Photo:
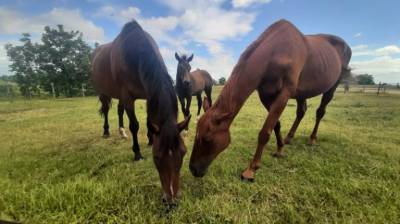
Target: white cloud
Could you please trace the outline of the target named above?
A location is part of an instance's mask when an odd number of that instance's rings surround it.
[[[48,25],[53,26],[59,24],[63,24],[67,30],[78,30],[82,32],[85,39],[91,42],[102,41],[105,39],[104,30],[100,27],[96,26],[93,22],[84,18],[79,9],[75,9],[71,10],[69,9],[55,8],[50,11],[49,12],[30,17],[16,11],[2,7],[0,7],[0,34],[5,35],[18,35],[24,32],[28,32],[32,34],[38,34],[43,32],[44,26]]]
[[[362,32],[359,32],[354,35],[355,38],[359,38],[362,37]]]
[[[232,6],[235,8],[243,8],[248,7],[254,4],[263,4],[271,2],[273,0],[232,0]]]
[[[389,56],[385,56],[363,61],[353,61],[350,65],[353,69],[355,73],[359,74],[366,73],[371,74],[375,77],[376,81],[379,81],[392,83],[396,83],[400,82],[400,58],[393,58]]]
[[[116,6],[107,5],[107,6],[100,7],[94,15],[96,17],[101,17],[106,18],[112,21],[118,25],[122,27],[126,23],[134,19],[134,20],[138,21],[141,26],[155,38],[157,42],[166,42],[172,44],[176,42],[172,37],[168,35],[168,32],[175,29],[178,24],[178,18],[174,16],[160,17],[154,17],[146,18],[141,15],[141,11],[138,7],[133,7],[123,8]]]
[[[400,47],[396,45],[388,45],[380,48],[372,49],[367,45],[358,45],[353,47],[352,46],[353,56],[353,57],[362,56],[376,56],[374,57],[381,56],[388,56],[398,54],[400,54]]]
[[[161,0],[159,1],[173,11],[171,15],[162,17],[152,17],[148,18],[144,17],[136,7],[130,7],[126,9],[115,6],[105,6],[99,9],[95,15],[105,17],[121,26],[124,23],[134,18],[142,25],[142,27],[152,35],[160,45],[160,50],[171,75],[175,76],[177,63],[174,57],[175,51],[188,54],[195,53],[193,49],[188,50],[188,46],[206,47],[209,57],[201,57],[196,54],[192,64],[192,68],[199,68],[208,70],[214,78],[229,75],[236,61],[231,53],[224,45],[224,41],[229,40],[234,40],[244,36],[252,30],[252,25],[255,19],[256,14],[252,12],[246,12],[238,9],[228,10],[221,6],[228,0],[195,0],[191,1],[181,0]],[[131,14],[124,12],[130,10]],[[121,16],[124,15],[130,15],[129,17]]]
[[[217,53],[222,50],[220,41],[223,41],[229,39],[234,39],[243,36],[252,30],[252,24],[255,18],[255,13],[247,13],[239,11],[228,11],[218,7],[210,7],[206,9],[191,9],[185,10],[184,14],[180,18],[181,23],[180,24],[188,38],[194,41],[205,45],[210,53]]]
[[[395,45],[390,45],[383,47],[375,50],[376,54],[381,55],[386,55],[399,54],[400,52],[400,47]]]

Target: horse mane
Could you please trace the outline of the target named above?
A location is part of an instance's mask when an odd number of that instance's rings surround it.
[[[164,147],[171,149],[179,143],[177,137],[179,134],[176,124],[177,114],[178,109],[177,100],[172,79],[168,73],[166,66],[159,52],[158,47],[155,42],[149,34],[143,30],[137,22],[133,20],[124,26],[119,36],[123,43],[122,52],[126,60],[125,61],[129,68],[137,72],[146,93],[147,99],[147,110],[148,118],[155,124],[159,126],[161,143]]]

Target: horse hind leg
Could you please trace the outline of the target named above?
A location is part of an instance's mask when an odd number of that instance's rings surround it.
[[[111,105],[111,98],[105,95],[102,94],[98,96],[101,103],[101,106],[99,110],[100,113],[104,119],[103,130],[103,137],[107,138],[108,137],[110,136],[109,128],[108,115],[109,110]]]
[[[128,137],[124,128],[123,113],[124,115],[124,106],[120,101],[118,104],[118,111],[119,127],[119,132],[122,138],[123,138],[127,139]]]
[[[308,144],[311,145],[315,144],[317,139],[317,134],[320,122],[324,116],[326,111],[326,108],[329,103],[332,99],[334,95],[335,89],[336,91],[337,84],[327,92],[323,94],[320,105],[316,112],[316,122],[312,133],[308,141]]]
[[[296,98],[297,104],[296,118],[291,128],[284,141],[285,144],[290,144],[291,141],[294,136],[297,129],[300,123],[304,116],[307,109],[307,103],[305,99],[297,99]]]

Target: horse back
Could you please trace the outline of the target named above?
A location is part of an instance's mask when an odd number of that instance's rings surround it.
[[[207,71],[198,69],[190,73],[190,77],[191,81],[192,84],[191,89],[192,94],[196,94],[203,91],[206,88],[208,88],[212,86],[212,80],[211,76]]]

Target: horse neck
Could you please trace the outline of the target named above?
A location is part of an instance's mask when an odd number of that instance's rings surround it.
[[[161,126],[166,122],[172,122],[176,121],[177,115],[177,104],[174,91],[173,86],[166,82],[160,82],[158,86],[152,86],[149,88],[153,88],[157,91],[153,91],[147,102],[148,102],[148,115],[151,120],[156,124]]]
[[[235,71],[235,69],[227,83],[225,85],[220,95],[215,103],[212,107],[214,114],[229,114],[227,121],[229,127],[232,122],[248,98],[257,87],[259,82],[249,77],[245,74],[239,70]]]

